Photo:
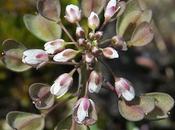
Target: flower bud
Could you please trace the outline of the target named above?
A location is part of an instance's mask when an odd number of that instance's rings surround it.
[[[75,105],[73,111],[73,117],[76,122],[80,124],[89,125],[93,125],[97,120],[97,115],[94,102],[92,100],[85,97],[81,98],[80,98]]]
[[[76,30],[76,36],[79,37],[84,37],[85,33],[82,27],[77,27]]]
[[[60,39],[59,39],[45,43],[44,47],[47,53],[50,54],[54,54],[63,50],[64,48],[65,43],[64,40]]]
[[[53,60],[57,62],[66,62],[72,59],[77,55],[78,51],[71,49],[66,49],[61,52],[57,54],[53,57]]]
[[[83,45],[86,44],[86,40],[83,38],[82,38],[78,39],[78,41],[79,45]]]
[[[48,55],[44,50],[38,49],[31,49],[24,51],[23,54],[22,62],[26,64],[27,64],[31,65],[36,66],[44,62],[47,62],[49,59]]]
[[[89,80],[88,88],[90,93],[98,93],[100,91],[102,83],[102,75],[96,72],[97,71],[92,71],[90,75]]]
[[[94,57],[91,53],[87,53],[85,56],[85,61],[88,63],[92,63],[94,59]]]
[[[88,18],[88,23],[89,29],[90,27],[93,31],[94,30],[99,27],[100,23],[99,17],[98,16],[95,12],[91,12],[90,16]]]
[[[114,49],[111,47],[107,47],[102,50],[103,54],[105,57],[110,59],[119,58],[118,52]]]
[[[112,38],[112,42],[113,46],[117,48],[121,48],[123,51],[127,51],[128,50],[127,45],[123,38],[121,36],[117,35]]]
[[[80,11],[78,6],[72,4],[67,6],[66,7],[66,17],[65,15],[66,20],[70,22],[71,23],[75,23],[79,21],[80,21],[81,17],[81,11]]]
[[[63,73],[65,74],[60,75],[55,81],[53,85],[51,86],[50,90],[51,94],[55,95],[59,98],[63,96],[69,89],[69,88],[71,85],[73,81],[73,78],[67,73]]]
[[[133,87],[129,81],[123,78],[118,78],[120,79],[116,79],[115,82],[115,90],[119,98],[120,97],[122,96],[126,101],[130,101],[134,99],[135,95],[135,92]]]
[[[108,20],[112,18],[111,17],[116,13],[117,8],[117,4],[116,0],[110,0],[107,5],[105,11],[104,15],[105,19],[105,21],[110,21]]]
[[[101,31],[99,31],[95,33],[95,37],[97,40],[101,39],[102,35],[103,37],[103,32]]]

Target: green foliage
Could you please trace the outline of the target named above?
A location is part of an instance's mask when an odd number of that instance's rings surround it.
[[[45,123],[43,116],[29,113],[14,111],[9,113],[8,114],[6,118],[6,119],[8,123],[13,129],[24,130],[43,130],[44,126],[44,121]]]
[[[35,36],[44,41],[49,41],[57,39],[61,37],[61,32],[62,34],[61,27],[54,22],[48,20],[44,18],[40,15],[39,14],[37,15],[29,15],[29,14],[24,16],[24,22],[28,30],[35,35]]]

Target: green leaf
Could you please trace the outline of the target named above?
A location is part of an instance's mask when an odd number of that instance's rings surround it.
[[[61,37],[61,35],[62,31],[60,26],[54,22],[50,21],[46,19],[40,15],[32,15],[28,14],[26,15],[25,15],[23,19],[26,26],[29,31],[35,35],[35,36],[44,41],[49,41],[57,39]]]
[[[4,56],[3,54],[2,60],[3,64],[9,69],[16,72],[22,72],[27,70],[31,68],[31,67],[23,63],[22,60],[23,53],[26,49],[25,46],[20,43],[16,42],[18,41],[7,39],[9,40],[5,40],[2,45]]]
[[[152,93],[148,93],[144,95],[149,96],[155,98],[156,102],[155,103],[157,107],[161,109],[164,113],[167,113],[173,108],[174,104],[174,99],[169,95],[165,93],[158,92],[154,92]]]
[[[72,123],[72,116],[68,116],[68,117],[59,122],[58,125],[53,129],[56,130],[70,130]],[[80,125],[76,124],[75,130],[87,130],[87,127],[83,125]]]
[[[61,11],[61,7],[60,2],[59,0],[37,0],[37,7],[38,11],[41,15],[49,20],[55,21],[58,22],[60,18]]]
[[[168,118],[168,113],[164,113],[160,108],[156,107],[155,108],[152,112],[151,112],[146,115],[145,118],[151,120],[158,120]]]
[[[106,0],[82,0],[81,3],[82,10],[84,15],[87,17],[89,17],[90,13],[93,11],[98,14],[100,14],[101,13],[103,9],[106,4]]]
[[[133,33],[132,38],[131,36],[131,41],[128,42],[128,45],[131,46],[143,46],[149,43],[153,40],[154,36],[154,33],[150,24],[146,22],[141,23],[138,27],[137,27]]]
[[[44,117],[40,115],[30,113],[22,112],[14,111],[9,113],[8,113],[6,117],[6,120],[10,127],[14,128],[12,129],[23,130],[43,130],[45,122],[44,119]]]
[[[155,108],[154,99],[155,98],[144,96],[140,96],[142,97],[138,97],[133,100],[134,101],[128,102],[123,100],[119,100],[118,104],[119,108],[119,111],[122,116],[128,120],[133,121],[138,121],[143,119],[145,115],[146,114],[150,112]]]
[[[142,12],[142,13],[138,20],[137,21],[137,26],[144,22],[150,23],[152,19],[152,11],[150,10],[145,10],[143,11]]]
[[[138,0],[129,0],[131,1],[127,2],[125,11],[124,11],[123,15],[120,16],[117,22],[116,30],[117,34],[120,34],[118,35],[123,36],[125,32],[129,26],[130,24],[134,24],[140,16],[141,14],[141,10],[137,1]]]
[[[50,92],[50,86],[46,84],[40,83],[35,83],[31,85],[29,89],[29,94],[34,103],[36,108],[39,109],[47,109],[53,106],[54,102],[54,94],[53,96]]]

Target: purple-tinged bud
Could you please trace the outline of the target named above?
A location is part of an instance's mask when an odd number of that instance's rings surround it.
[[[59,52],[63,50],[64,50],[65,42],[63,39],[59,39],[45,43],[44,48],[48,54],[54,54]]]
[[[111,18],[116,12],[117,8],[117,4],[116,0],[110,0],[107,5],[105,10],[104,17],[105,17],[105,21],[109,21]]]
[[[93,31],[94,30],[99,27],[100,23],[99,17],[98,16],[95,12],[91,12],[90,16],[88,18],[88,23],[89,29],[90,27]]]
[[[96,72],[97,71],[92,71],[90,75],[89,80],[88,88],[90,93],[98,93],[100,91],[102,84],[102,75],[101,74]]]
[[[50,90],[51,94],[58,96],[56,97],[58,98],[62,97],[69,89],[70,86],[72,85],[73,79],[70,74],[66,73],[65,73],[61,75],[55,80],[55,81],[53,85],[51,86]]]
[[[79,37],[84,37],[85,33],[85,32],[82,27],[77,27],[76,30],[76,36]]]
[[[117,35],[112,38],[112,43],[115,48],[121,48],[121,50],[126,51],[128,50],[127,45],[123,38],[121,36]]]
[[[97,120],[97,115],[94,102],[92,100],[85,97],[81,98],[80,98],[75,105],[73,111],[73,117],[76,122],[80,124],[89,125],[93,125]]]
[[[48,61],[49,59],[48,55],[44,50],[40,49],[31,49],[24,51],[23,54],[22,62],[29,65],[36,66],[40,64]]]
[[[71,23],[75,23],[80,21],[81,19],[81,11],[80,11],[78,6],[71,4],[72,5],[67,5],[66,8],[66,17],[65,15],[66,20],[70,22]]]
[[[92,49],[93,54],[97,54],[100,50],[96,47],[94,46]]]
[[[65,50],[57,54],[53,57],[53,60],[57,62],[66,62],[74,58],[78,53],[78,51],[71,49],[65,49]]]
[[[88,63],[92,63],[94,59],[94,56],[90,53],[86,53],[85,56],[85,61]]]
[[[135,95],[135,92],[133,87],[129,81],[123,78],[118,78],[120,79],[116,79],[115,82],[115,90],[119,98],[120,97],[122,96],[126,101],[130,101],[134,99]]]
[[[97,31],[95,34],[95,39],[99,40],[100,39],[102,38],[103,34],[103,32],[101,31]]]
[[[107,47],[102,50],[103,54],[105,57],[110,59],[119,58],[119,55],[117,51],[111,47]]]
[[[91,40],[95,39],[95,34],[92,32],[89,33],[89,37]]]
[[[78,42],[80,46],[81,46],[85,44],[86,44],[86,40],[84,38],[80,38],[79,40],[78,38]]]

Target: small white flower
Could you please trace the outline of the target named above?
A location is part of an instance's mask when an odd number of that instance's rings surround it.
[[[44,62],[47,62],[49,59],[48,55],[44,50],[40,49],[31,49],[24,51],[23,54],[22,62],[26,64],[33,65],[35,66],[40,64]]]
[[[108,21],[110,18],[111,20],[111,18],[116,12],[117,6],[116,8],[117,4],[116,0],[110,0],[107,5],[105,10],[104,17],[105,17],[105,21]]]
[[[115,82],[115,90],[118,95],[118,97],[124,96],[123,97],[126,101],[130,101],[134,99],[135,95],[135,92],[133,87],[129,81],[123,78],[119,78],[121,79],[117,79]]]
[[[57,62],[66,62],[72,59],[77,55],[78,51],[71,49],[66,49],[61,52],[57,54],[53,57],[53,60]]]
[[[102,50],[103,54],[105,57],[110,59],[119,58],[118,52],[114,49],[111,47],[107,47]]]
[[[65,43],[63,39],[59,39],[45,43],[44,48],[48,54],[54,54],[63,50],[64,48]]]
[[[94,30],[99,27],[100,23],[99,17],[98,16],[95,12],[91,12],[90,16],[88,18],[88,23],[89,29],[90,27],[93,31]]]
[[[51,86],[50,90],[51,94],[55,95],[59,98],[63,96],[69,89],[69,88],[71,85],[73,81],[73,78],[67,73],[63,73],[65,74],[60,75],[55,81],[53,85]]]
[[[81,98],[80,98],[75,105],[74,108],[73,116],[76,122],[80,124],[89,125],[91,125],[95,123],[97,119],[96,111],[94,102],[92,100],[85,97]]]
[[[79,21],[80,21],[81,17],[81,11],[80,11],[78,6],[72,4],[67,6],[66,7],[66,17],[65,15],[66,20],[70,22],[71,23],[75,23]]]
[[[88,88],[90,93],[98,93],[100,91],[102,83],[102,75],[97,73],[96,71],[92,71],[90,75],[89,80]]]

